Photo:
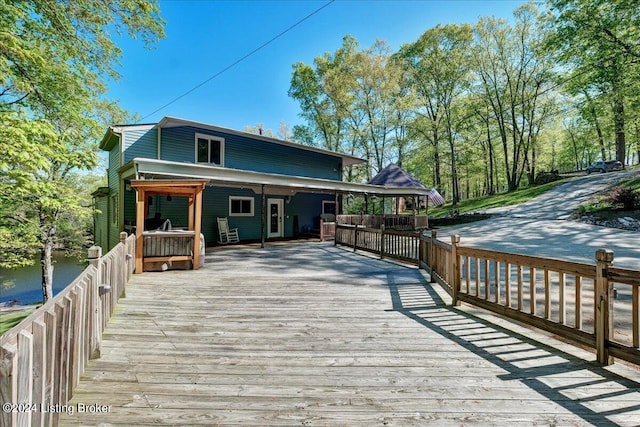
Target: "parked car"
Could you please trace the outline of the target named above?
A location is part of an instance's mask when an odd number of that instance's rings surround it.
[[[620,161],[616,160],[605,161],[599,160],[601,161],[597,161],[588,167],[586,169],[586,173],[589,174],[592,172],[598,172],[602,173],[621,170],[623,169],[623,165]]]

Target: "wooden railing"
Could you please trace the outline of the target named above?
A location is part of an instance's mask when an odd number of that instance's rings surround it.
[[[336,223],[334,222],[325,221],[321,219],[320,222],[320,241],[329,240],[335,238],[336,228]]]
[[[613,252],[603,249],[596,252],[596,264],[592,265],[461,246],[459,236],[452,236],[450,245],[437,240],[435,232],[421,236],[420,265],[429,271],[433,282],[437,281],[450,293],[454,305],[465,302],[548,331],[570,340],[592,347],[596,350],[598,362],[604,365],[613,364],[613,356],[640,365],[640,271],[613,267]]]
[[[425,215],[417,215],[415,216],[407,214],[399,215],[370,215],[360,214],[358,215],[337,215],[336,222],[342,225],[360,225],[369,228],[381,229],[383,224],[386,230],[414,230],[426,228],[428,225],[428,217]]]
[[[382,258],[392,258],[413,263],[417,263],[418,259],[420,240],[420,233],[408,231],[387,230],[384,226],[380,229],[368,228],[356,225],[345,225],[337,224],[335,240],[336,244],[340,244],[352,247],[354,251],[359,249],[378,254]]]
[[[120,243],[103,257],[100,246],[89,248],[89,265],[73,282],[20,323],[0,337],[0,400],[4,406],[0,414],[0,426],[14,426],[57,425],[60,412],[68,412],[67,403],[72,396],[89,359],[100,357],[101,339],[102,333],[120,297],[124,296],[125,286],[134,269],[135,235],[128,236],[121,232]]]

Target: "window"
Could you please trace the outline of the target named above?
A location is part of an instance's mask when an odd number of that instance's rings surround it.
[[[229,216],[254,216],[254,197],[249,197],[229,196]]]
[[[224,139],[221,138],[203,134],[196,134],[196,143],[195,154],[197,163],[203,163],[220,166],[223,166],[224,160]]]
[[[322,213],[325,214],[336,214],[336,208],[335,201],[322,201]]]

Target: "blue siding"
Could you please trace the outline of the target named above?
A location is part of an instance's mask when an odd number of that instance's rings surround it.
[[[109,221],[108,215],[109,211],[109,195],[95,198],[95,206],[94,219],[95,223],[94,236],[94,244],[103,247],[103,253],[107,253],[109,242],[108,243]]]
[[[322,211],[322,201],[325,200],[331,201],[335,200],[333,195],[329,195],[306,193],[298,193],[292,197],[290,203],[285,203],[285,227],[286,237],[294,236],[293,224],[294,226],[294,216],[298,216],[298,231],[302,233],[309,230],[319,228],[320,218]]]
[[[117,204],[119,187],[119,176],[118,171],[121,166],[120,159],[120,152],[121,142],[119,141],[109,153],[108,184],[110,192],[106,203],[106,207],[105,215],[101,218],[107,222],[105,228],[107,230],[107,234],[106,238],[103,242],[103,253],[107,252],[118,242],[119,236],[119,232],[117,222],[117,218],[114,218],[114,200]]]
[[[193,128],[181,127],[175,128],[165,128],[161,129],[161,152],[160,159],[163,160],[181,162],[195,163],[195,135],[196,131]]]
[[[208,187],[204,193],[203,212],[203,230],[208,231],[210,236],[208,241],[217,242],[219,239],[217,223],[217,217],[228,217],[229,228],[238,228],[239,236],[241,240],[253,240],[260,239],[261,215],[261,197],[250,190],[216,187]],[[254,216],[229,216],[229,196],[254,197]]]
[[[154,127],[149,129],[145,129],[125,130],[123,133],[124,155],[124,162],[125,164],[134,158],[139,157],[157,159],[157,128]]]
[[[341,180],[342,175],[340,170],[341,158],[302,149],[280,145],[247,137],[189,127],[177,127],[161,129],[161,160],[195,163],[195,134],[199,133],[225,138],[225,151],[224,166],[230,168],[272,173],[328,179]]]
[[[118,192],[118,179],[119,181],[118,171],[121,166],[120,161],[120,145],[119,143],[109,152],[108,163],[108,168],[107,172],[108,176],[108,186],[111,192]]]
[[[160,160],[195,163],[195,134],[199,133],[220,137],[225,140],[224,154],[224,167],[270,173],[336,180],[342,180],[340,157],[309,151],[302,148],[291,147],[243,136],[186,126],[160,129]],[[260,195],[246,189],[209,186],[204,190],[202,220],[202,231],[208,244],[218,242],[217,216],[227,217],[231,228],[238,228],[241,240],[259,240],[263,215]],[[294,218],[297,218],[298,232],[318,228],[323,200],[334,200],[332,195],[299,193],[289,199],[281,196],[267,194],[267,198],[284,198],[284,225],[285,237],[295,236]],[[124,164],[136,157],[157,158],[157,127],[145,129],[132,129],[125,132],[122,143],[124,147]],[[165,196],[155,196],[149,210],[149,218],[160,212],[163,218],[169,218],[175,227],[187,227],[188,198],[174,196],[170,202]],[[229,216],[229,196],[254,197],[254,215],[246,217]],[[118,192],[117,171],[121,165],[119,157],[120,147],[115,147],[110,153],[110,186],[113,192]],[[124,221],[135,222],[135,193],[131,191],[124,194]]]
[[[249,190],[221,187],[206,187],[203,197],[202,231],[208,244],[212,244],[218,241],[217,217],[227,217],[230,228],[238,228],[240,240],[260,240],[262,215],[261,196]],[[298,217],[298,232],[302,233],[306,230],[318,229],[323,200],[334,200],[332,195],[304,193],[298,193],[287,202],[285,197],[266,194],[268,198],[284,199],[285,237],[294,237],[294,217]],[[183,197],[172,197],[172,201],[167,201],[165,196],[155,196],[149,210],[149,217],[153,217],[159,211],[163,217],[171,220],[173,226],[187,227],[188,223],[188,199]],[[229,216],[229,196],[254,197],[254,215],[245,217]],[[131,219],[135,221],[135,202],[134,197],[128,197],[126,192],[125,197],[125,220]]]
[[[136,190],[124,191],[124,220],[125,224],[129,223],[134,225],[136,221]]]

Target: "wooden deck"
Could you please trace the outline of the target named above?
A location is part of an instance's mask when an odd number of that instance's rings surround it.
[[[100,360],[91,361],[70,405],[74,415],[63,414],[60,425],[179,425],[304,426],[517,425],[638,425],[640,418],[640,372],[619,364],[605,370],[590,363],[594,356],[490,316],[477,317],[470,310],[447,307],[419,270],[349,252],[330,243],[301,243],[270,247],[218,250],[207,254],[205,267],[199,270],[141,274],[133,277],[105,332]],[[79,404],[108,406],[108,413],[79,413]]]

